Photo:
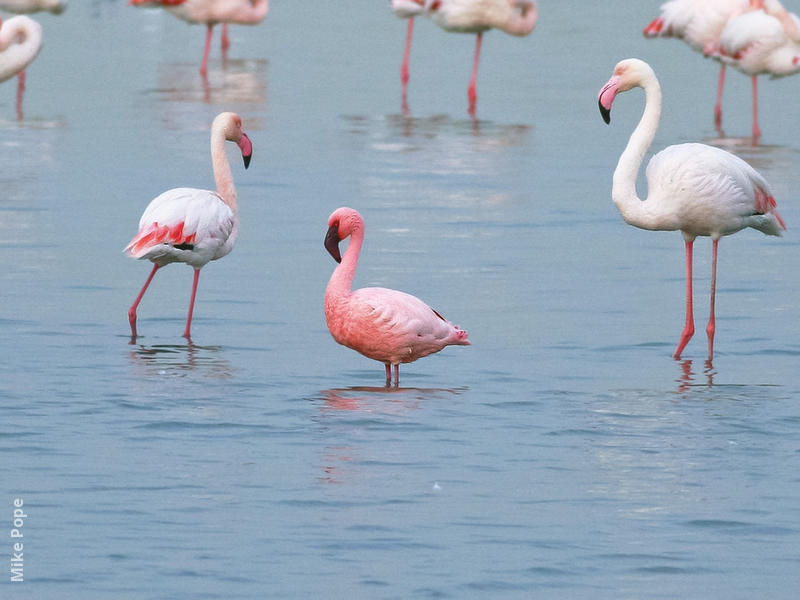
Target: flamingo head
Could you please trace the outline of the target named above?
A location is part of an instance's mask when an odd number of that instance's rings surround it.
[[[252,144],[249,138],[242,128],[242,120],[239,115],[231,112],[224,112],[217,115],[212,124],[212,131],[221,131],[227,141],[235,142],[240,148],[245,168],[248,168],[252,155]]]
[[[341,262],[341,254],[339,248],[339,242],[348,237],[357,231],[363,231],[363,219],[357,211],[351,208],[345,207],[340,207],[331,214],[328,221],[328,228],[324,243],[326,249],[331,255],[337,263]]]
[[[619,92],[627,91],[635,87],[641,87],[644,80],[650,77],[654,78],[655,74],[650,66],[642,60],[632,58],[621,61],[616,65],[612,76],[601,89],[598,95],[598,104],[603,119],[606,123],[610,123],[610,113],[613,102]]]

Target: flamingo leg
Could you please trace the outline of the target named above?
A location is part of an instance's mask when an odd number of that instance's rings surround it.
[[[708,359],[710,363],[713,359],[713,346],[715,330],[715,300],[716,286],[717,264],[718,239],[712,239],[712,266],[711,281],[710,304],[710,316],[706,330],[708,338],[708,346],[709,350]]]
[[[140,291],[135,300],[128,311],[128,316],[131,329],[131,343],[134,343],[137,336],[136,324],[137,320],[137,309],[156,272],[161,266],[155,263],[153,268]]]
[[[718,80],[717,98],[714,110],[714,120],[716,130],[721,130],[722,124],[722,98],[725,79],[726,69],[724,64],[721,64]]]
[[[753,118],[753,122],[752,135],[755,141],[761,136],[761,131],[758,124],[758,117],[757,80],[757,76],[752,76],[752,96]]]
[[[473,65],[471,76],[468,89],[469,115],[475,117],[477,96],[476,90],[477,76],[482,40],[482,32],[476,33],[476,41]]]
[[[24,93],[26,86],[26,79],[25,70],[19,72],[17,79],[18,81],[16,101],[16,108],[18,120],[23,120],[23,101]]]
[[[672,358],[679,359],[682,352],[694,333],[694,326],[692,294],[692,266],[693,240],[689,241],[685,241],[686,261],[686,322],[679,343],[675,352]]]
[[[213,24],[209,23],[207,26],[207,31],[205,43],[203,56],[200,69],[200,73],[205,80],[207,75],[208,65],[208,60],[210,52],[210,48],[212,36],[213,28]]]
[[[394,377],[395,387],[399,386],[399,363],[393,366],[394,372]]]
[[[228,28],[228,23],[222,23],[221,45],[221,49],[223,53],[227,51],[230,47],[230,40]]]
[[[409,68],[410,50],[413,33],[414,17],[409,17],[408,22],[406,40],[403,58],[403,62],[401,68],[402,100],[402,109],[404,114],[408,114],[407,93],[407,88],[410,75],[409,74]]]
[[[200,269],[195,269],[194,274],[193,285],[191,295],[189,308],[187,318],[186,327],[183,336],[184,337],[190,340],[191,338],[190,334],[190,330],[194,307],[200,272]]]

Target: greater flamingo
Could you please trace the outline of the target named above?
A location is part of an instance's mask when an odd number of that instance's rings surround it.
[[[330,215],[324,246],[339,264],[330,278],[325,295],[325,316],[329,330],[337,342],[385,364],[386,386],[390,386],[392,378],[390,367],[394,366],[394,383],[399,385],[399,364],[411,362],[438,351],[449,345],[469,345],[467,332],[452,324],[421,300],[406,293],[386,288],[370,287],[352,291],[352,285],[364,236],[364,222],[360,214],[352,208],[340,207]],[[350,241],[343,258],[340,253],[338,243],[349,236]]]
[[[130,0],[131,5],[145,7],[160,6],[175,16],[191,24],[206,24],[207,28],[203,58],[201,63],[200,72],[203,77],[207,76],[208,63],[213,27],[217,23],[223,23],[222,47],[225,51],[229,45],[229,39],[227,33],[227,24],[256,25],[264,19],[268,11],[268,0]]]
[[[774,78],[795,74],[800,70],[800,45],[787,31],[787,26],[777,17],[767,13],[761,9],[756,9],[734,17],[728,21],[711,53],[722,65],[729,64],[741,72],[751,77],[752,85],[752,135],[755,141],[762,135],[758,122],[757,76],[763,74],[767,74]],[[790,23],[796,23],[797,17],[785,12]]]
[[[424,0],[391,0],[391,6],[392,10],[397,17],[407,19],[408,23],[407,26],[406,39],[401,70],[402,100],[402,106],[404,114],[408,112],[407,94],[407,88],[410,75],[409,70],[410,51],[413,34],[414,21],[414,17],[422,13],[424,8]]]
[[[538,19],[538,10],[535,0],[425,0],[425,12],[436,24],[446,31],[477,34],[472,71],[468,88],[469,114],[474,117],[477,97],[476,89],[478,69],[483,32],[494,27],[514,36],[526,36],[532,32]]]
[[[673,358],[678,359],[694,332],[692,293],[692,256],[693,242],[697,236],[711,236],[713,247],[709,322],[706,329],[708,338],[708,360],[712,361],[715,326],[715,298],[718,238],[751,227],[769,235],[779,235],[786,225],[776,210],[776,203],[765,179],[743,160],[721,149],[698,143],[692,143],[669,146],[651,158],[646,170],[649,192],[645,200],[639,199],[636,193],[636,178],[644,156],[652,142],[659,124],[662,100],[660,85],[651,67],[640,59],[626,59],[616,65],[612,76],[599,92],[598,99],[600,111],[607,124],[610,120],[610,110],[617,94],[639,86],[645,90],[645,107],[641,118],[620,158],[613,177],[612,198],[627,224],[650,230],[681,230],[685,242],[686,264],[686,323]]]
[[[795,41],[800,41],[800,29],[795,16],[784,9],[779,0],[670,0],[661,6],[661,14],[652,21],[643,31],[645,37],[671,37],[683,40],[694,50],[706,56],[714,55],[723,31],[731,20],[745,13],[763,9],[781,23],[786,34]],[[722,124],[722,100],[726,71],[726,61],[720,60],[716,100],[714,108],[714,121],[716,129],[721,130]]]
[[[211,147],[212,167],[217,188],[217,192],[192,188],[177,188],[166,191],[151,201],[141,217],[138,232],[124,250],[130,257],[150,260],[155,265],[128,313],[133,344],[137,336],[137,308],[156,272],[160,267],[173,262],[183,262],[194,268],[194,278],[184,337],[190,340],[190,329],[200,270],[209,261],[218,259],[230,253],[236,240],[239,228],[237,198],[230,167],[225,151],[225,141],[235,142],[241,150],[245,168],[249,167],[252,151],[251,139],[243,132],[241,119],[236,113],[224,112],[216,117],[211,126]]]
[[[25,87],[25,70],[32,61],[36,58],[42,47],[42,29],[38,22],[24,15],[19,15],[4,21],[0,20],[0,83],[9,79],[15,75],[18,76],[16,107],[18,119],[22,119],[22,104]]]
[[[42,11],[46,11],[55,14],[61,14],[66,7],[67,3],[66,0],[0,0],[0,10],[4,10],[10,12],[18,14],[27,14]]]

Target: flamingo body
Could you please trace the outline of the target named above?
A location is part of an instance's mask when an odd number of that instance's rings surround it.
[[[325,293],[325,316],[330,333],[337,342],[385,364],[388,384],[391,380],[389,366],[395,367],[395,384],[398,377],[398,364],[411,362],[440,350],[449,345],[469,345],[467,332],[452,324],[421,300],[409,294],[395,290],[377,287],[362,288],[354,291],[351,288],[364,235],[364,221],[355,209],[343,207],[336,210],[329,218],[329,227],[325,245],[334,258],[341,262],[332,275]],[[338,243],[349,236],[351,240],[344,257],[339,256]]]
[[[23,15],[19,15],[4,21],[0,20],[0,82],[5,81],[24,71],[27,67],[38,55],[42,46],[42,28],[35,20]]]
[[[645,92],[645,110],[620,158],[613,178],[612,197],[626,222],[639,228],[653,230],[681,230],[685,241],[686,259],[686,323],[674,355],[677,359],[694,333],[692,294],[692,248],[696,236],[710,236],[713,244],[710,318],[706,329],[708,336],[709,362],[713,357],[713,344],[715,329],[715,307],[717,248],[720,237],[751,227],[769,235],[780,235],[786,224],[776,210],[776,203],[765,179],[743,160],[721,149],[694,143],[670,146],[654,156],[647,167],[648,197],[641,201],[636,194],[636,179],[642,160],[654,137],[659,123],[662,99],[659,83],[651,67],[639,59],[627,59],[617,64],[612,76],[598,94],[598,103],[604,119],[609,123],[611,107],[618,93],[642,86]]]
[[[133,343],[137,336],[136,322],[138,306],[157,270],[161,267],[173,262],[183,262],[194,268],[195,274],[184,337],[190,338],[191,322],[200,269],[210,261],[223,257],[232,250],[238,234],[238,209],[236,193],[224,146],[227,140],[238,144],[247,169],[252,153],[252,145],[247,135],[243,132],[241,118],[233,113],[221,113],[214,120],[211,127],[211,145],[212,165],[217,188],[217,192],[192,188],[175,188],[161,194],[151,201],[141,217],[138,232],[124,250],[132,258],[149,260],[154,263],[154,268],[128,312]]]
[[[59,14],[63,12],[67,4],[66,0],[0,0],[0,10],[4,10],[16,14],[27,14],[42,11],[46,11],[55,14]]]
[[[767,74],[774,78],[790,75],[800,71],[800,46],[788,36],[779,20],[761,10],[746,13],[731,19],[721,33],[715,56],[745,74],[751,76]]]

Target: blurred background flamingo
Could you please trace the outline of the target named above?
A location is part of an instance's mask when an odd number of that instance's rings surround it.
[[[0,10],[4,10],[10,12],[18,14],[27,14],[42,11],[46,11],[55,14],[61,14],[66,7],[67,3],[66,0],[0,0]]]
[[[177,17],[191,24],[205,24],[207,28],[203,57],[201,62],[200,73],[205,78],[207,74],[213,26],[218,23],[223,23],[221,46],[224,54],[230,44],[227,29],[227,24],[256,25],[264,19],[268,11],[268,0],[130,0],[130,4],[141,7],[161,7]]]
[[[718,58],[720,65],[714,114],[714,123],[718,131],[722,129],[722,100],[727,64],[735,66],[735,61],[731,59],[722,60],[717,55],[721,36],[729,22],[748,12],[761,11],[776,19],[788,38],[796,42],[800,41],[800,23],[795,15],[787,11],[778,0],[671,0],[661,5],[661,13],[642,31],[646,37],[671,37],[683,40],[694,50],[706,56],[714,56]],[[756,29],[748,32],[748,20],[744,20],[744,27],[735,28],[739,39],[744,32],[749,44],[759,41],[759,36],[764,34]],[[754,138],[758,130],[756,113],[754,111]]]
[[[424,0],[391,0],[391,6],[392,10],[397,17],[407,19],[407,28],[405,45],[401,70],[402,100],[402,109],[404,114],[408,113],[407,92],[408,83],[410,76],[409,69],[410,51],[413,34],[414,22],[415,16],[422,14],[424,7]]]
[[[25,87],[25,70],[28,66],[38,55],[42,46],[42,29],[38,22],[24,15],[19,15],[4,21],[0,18],[0,83],[18,75],[16,106],[17,117],[21,120],[23,116],[23,98]]]

